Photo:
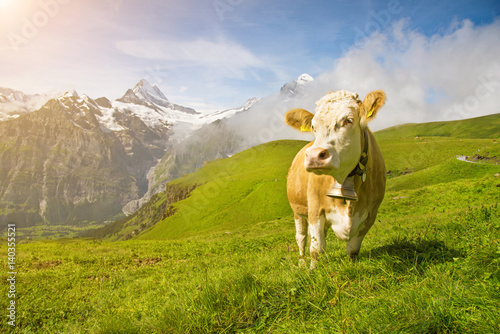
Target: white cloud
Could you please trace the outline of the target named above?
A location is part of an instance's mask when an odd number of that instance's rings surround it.
[[[496,113],[500,111],[500,38],[500,19],[486,26],[475,26],[467,19],[458,24],[454,23],[445,35],[426,36],[406,28],[405,21],[396,22],[388,33],[372,35],[367,43],[360,48],[353,47],[342,57],[336,60],[333,70],[319,76],[310,90],[309,99],[303,102],[309,105],[329,90],[345,89],[357,92],[362,97],[372,90],[381,89],[387,93],[388,99],[386,105],[377,118],[371,125],[374,130],[401,123],[461,119]]]
[[[242,79],[245,75],[245,71],[254,68],[272,69],[270,63],[265,61],[240,45],[223,39],[212,41],[200,39],[192,41],[160,40],[135,40],[119,41],[115,42],[115,46],[121,51],[129,55],[139,58],[167,62],[167,66],[176,67],[182,66],[193,67],[200,67],[215,71],[228,77],[232,77]]]

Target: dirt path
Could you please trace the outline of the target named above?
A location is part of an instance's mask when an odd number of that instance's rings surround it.
[[[469,157],[467,156],[463,156],[463,155],[461,156],[460,156],[455,157],[459,160],[471,163],[477,163],[479,162],[469,160]]]

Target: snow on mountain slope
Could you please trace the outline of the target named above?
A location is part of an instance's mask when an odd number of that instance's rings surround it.
[[[160,106],[169,107],[171,104],[161,91],[157,86],[152,86],[144,79],[139,81],[139,83],[134,87],[132,91],[138,98]]]
[[[174,122],[179,121],[179,119],[176,115],[170,114],[166,111],[159,108],[154,108],[144,105],[136,103],[127,103],[116,101],[111,104],[115,110],[125,114],[132,114],[140,118],[146,125],[150,127],[155,128],[162,126],[168,126]]]
[[[220,119],[227,118],[231,117],[240,112],[245,111],[249,109],[254,105],[262,99],[260,98],[252,98],[247,100],[244,105],[238,108],[233,108],[221,111],[217,111],[211,114],[203,115],[200,119],[199,125],[208,124]]]
[[[45,94],[27,94],[13,89],[0,87],[0,121],[3,121],[16,118],[22,115],[38,109],[44,105],[49,99],[57,97],[61,93]]]
[[[313,81],[314,79],[313,77],[306,73],[300,75],[298,79],[296,81],[300,84],[305,84]]]
[[[27,95],[22,92],[8,88],[4,88],[0,87],[0,95],[3,95],[8,101],[15,102],[26,102],[29,100],[30,96],[31,95]]]
[[[117,120],[114,116],[114,115],[116,111],[113,107],[109,108],[101,106],[100,107],[101,115],[96,115],[96,117],[99,122],[101,126],[101,130],[104,132],[113,132],[125,130],[125,129],[126,128],[119,124]]]

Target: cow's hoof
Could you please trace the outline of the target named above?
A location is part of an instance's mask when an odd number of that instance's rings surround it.
[[[299,262],[298,264],[300,268],[302,268],[306,267],[306,262],[302,257],[301,259],[300,257]]]
[[[349,254],[349,259],[352,261],[356,261],[358,260],[358,256],[359,252],[355,252],[357,253],[353,253]]]

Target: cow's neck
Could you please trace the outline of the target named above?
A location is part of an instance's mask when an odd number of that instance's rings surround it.
[[[368,161],[368,153],[369,145],[368,132],[367,127],[365,127],[364,134],[364,146],[358,163],[355,168],[351,171],[348,177],[351,177],[357,175],[363,176],[366,172],[366,168]]]

